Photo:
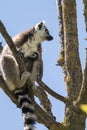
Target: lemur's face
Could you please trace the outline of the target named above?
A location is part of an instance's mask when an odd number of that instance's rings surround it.
[[[39,34],[40,38],[41,36],[41,39],[49,41],[51,41],[53,38],[49,32],[49,31],[45,25],[45,22],[43,21],[41,22],[35,26],[36,33]]]

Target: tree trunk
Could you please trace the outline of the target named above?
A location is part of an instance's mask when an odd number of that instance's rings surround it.
[[[66,104],[65,111],[64,123],[66,127],[70,130],[85,130],[85,122],[86,118],[84,114],[78,109],[77,111],[75,108],[74,103],[77,99],[81,89],[82,83],[82,70],[79,55],[79,49],[78,38],[77,23],[76,8],[76,4],[75,0],[63,0],[62,5],[62,11],[63,25],[64,33],[63,31],[64,39],[64,65],[62,66],[65,76],[64,81],[65,79],[67,89],[68,99]]]

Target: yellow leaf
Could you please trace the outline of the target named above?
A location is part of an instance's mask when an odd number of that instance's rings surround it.
[[[81,103],[80,108],[83,112],[87,113],[87,104],[82,104]]]

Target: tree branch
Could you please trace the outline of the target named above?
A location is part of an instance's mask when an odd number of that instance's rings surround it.
[[[63,66],[64,64],[64,32],[63,23],[62,10],[62,1],[60,0],[56,0],[57,5],[56,3],[57,6],[58,14],[59,26],[59,30],[60,42],[61,48],[60,49],[60,53],[58,61],[57,60],[58,65]]]
[[[59,94],[50,89],[45,83],[41,81],[37,81],[40,86],[51,95],[55,98],[63,102],[64,103],[66,103],[67,99]]]
[[[19,66],[19,70],[22,72],[24,72],[26,69],[24,65],[24,60],[22,60],[23,58],[24,57],[20,54],[22,53],[18,54],[20,53],[16,50],[16,47],[10,36],[7,31],[5,27],[1,21],[0,22],[0,31],[2,35],[6,41],[6,42],[11,50]],[[21,59],[21,55],[22,57]]]
[[[6,41],[14,56],[19,66],[20,74],[22,74],[25,70],[26,72],[26,69],[24,63],[24,59],[23,55],[16,50],[16,47],[10,36],[7,31],[2,22],[0,20],[0,31],[3,36],[4,37]],[[28,78],[27,82],[25,84],[26,88],[27,86],[29,90],[29,96],[33,101],[33,96],[34,98],[33,94],[32,85],[30,78]]]
[[[77,19],[76,12],[76,1],[70,0],[63,0],[62,7],[63,14],[63,18],[64,24],[63,22],[64,28],[64,43],[65,65],[64,64],[65,68],[66,76],[65,75],[65,80],[67,87],[68,95],[71,100],[71,101],[77,99],[78,95],[78,94],[80,91],[82,83],[82,71],[80,59],[79,54],[79,48],[78,37],[77,28],[77,24],[76,17]]]
[[[48,100],[48,96],[46,92],[46,90],[45,92],[41,86],[36,86],[38,87],[34,86],[33,85],[33,90],[36,97],[38,97],[40,101],[40,105],[43,107],[44,111],[45,111],[51,116],[54,118],[52,111],[51,112],[52,105],[49,99]]]
[[[87,104],[87,48],[86,51],[86,60],[84,72],[82,85],[78,98],[76,103],[75,104],[75,105],[86,104]]]
[[[87,0],[83,0],[83,2],[84,8],[83,6],[85,20],[86,30],[87,33]]]
[[[18,103],[16,97],[15,97],[13,92],[8,89],[7,85],[1,75],[0,76],[0,89],[1,87],[3,91],[9,96],[13,103],[15,103],[18,107]]]
[[[52,117],[49,116],[47,113],[45,113],[42,109],[37,103],[35,103],[35,108],[36,108],[36,110],[38,110],[38,114],[37,111],[36,111],[37,114],[39,119],[40,119],[40,122],[42,120],[43,124],[45,124],[45,125],[49,130],[67,130],[65,126],[63,126],[62,124],[55,121]],[[40,113],[41,113],[41,116],[40,116]],[[39,114],[39,115],[38,115]]]

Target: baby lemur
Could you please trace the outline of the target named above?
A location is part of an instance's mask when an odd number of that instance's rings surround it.
[[[13,39],[13,41],[18,51],[22,52],[24,56],[25,62],[25,64],[27,71],[22,74],[21,73],[21,78],[20,76],[20,72],[18,64],[10,49],[6,43],[6,45],[2,51],[0,61],[0,68],[1,74],[3,77],[9,89],[9,90],[14,91],[15,94],[18,99],[18,104],[19,102],[20,107],[22,110],[22,114],[24,122],[24,130],[35,130],[33,125],[36,119],[35,110],[33,106],[32,102],[27,93],[28,92],[24,93],[23,89],[23,85],[24,85],[28,77],[30,77],[31,81],[34,82],[38,79],[37,78],[38,74],[40,79],[42,78],[43,66],[42,60],[41,53],[39,49],[41,45],[42,42],[46,40],[49,41],[50,41],[54,38],[50,35],[49,31],[45,25],[45,23],[46,22],[42,21],[29,29],[22,32],[16,35]]]

